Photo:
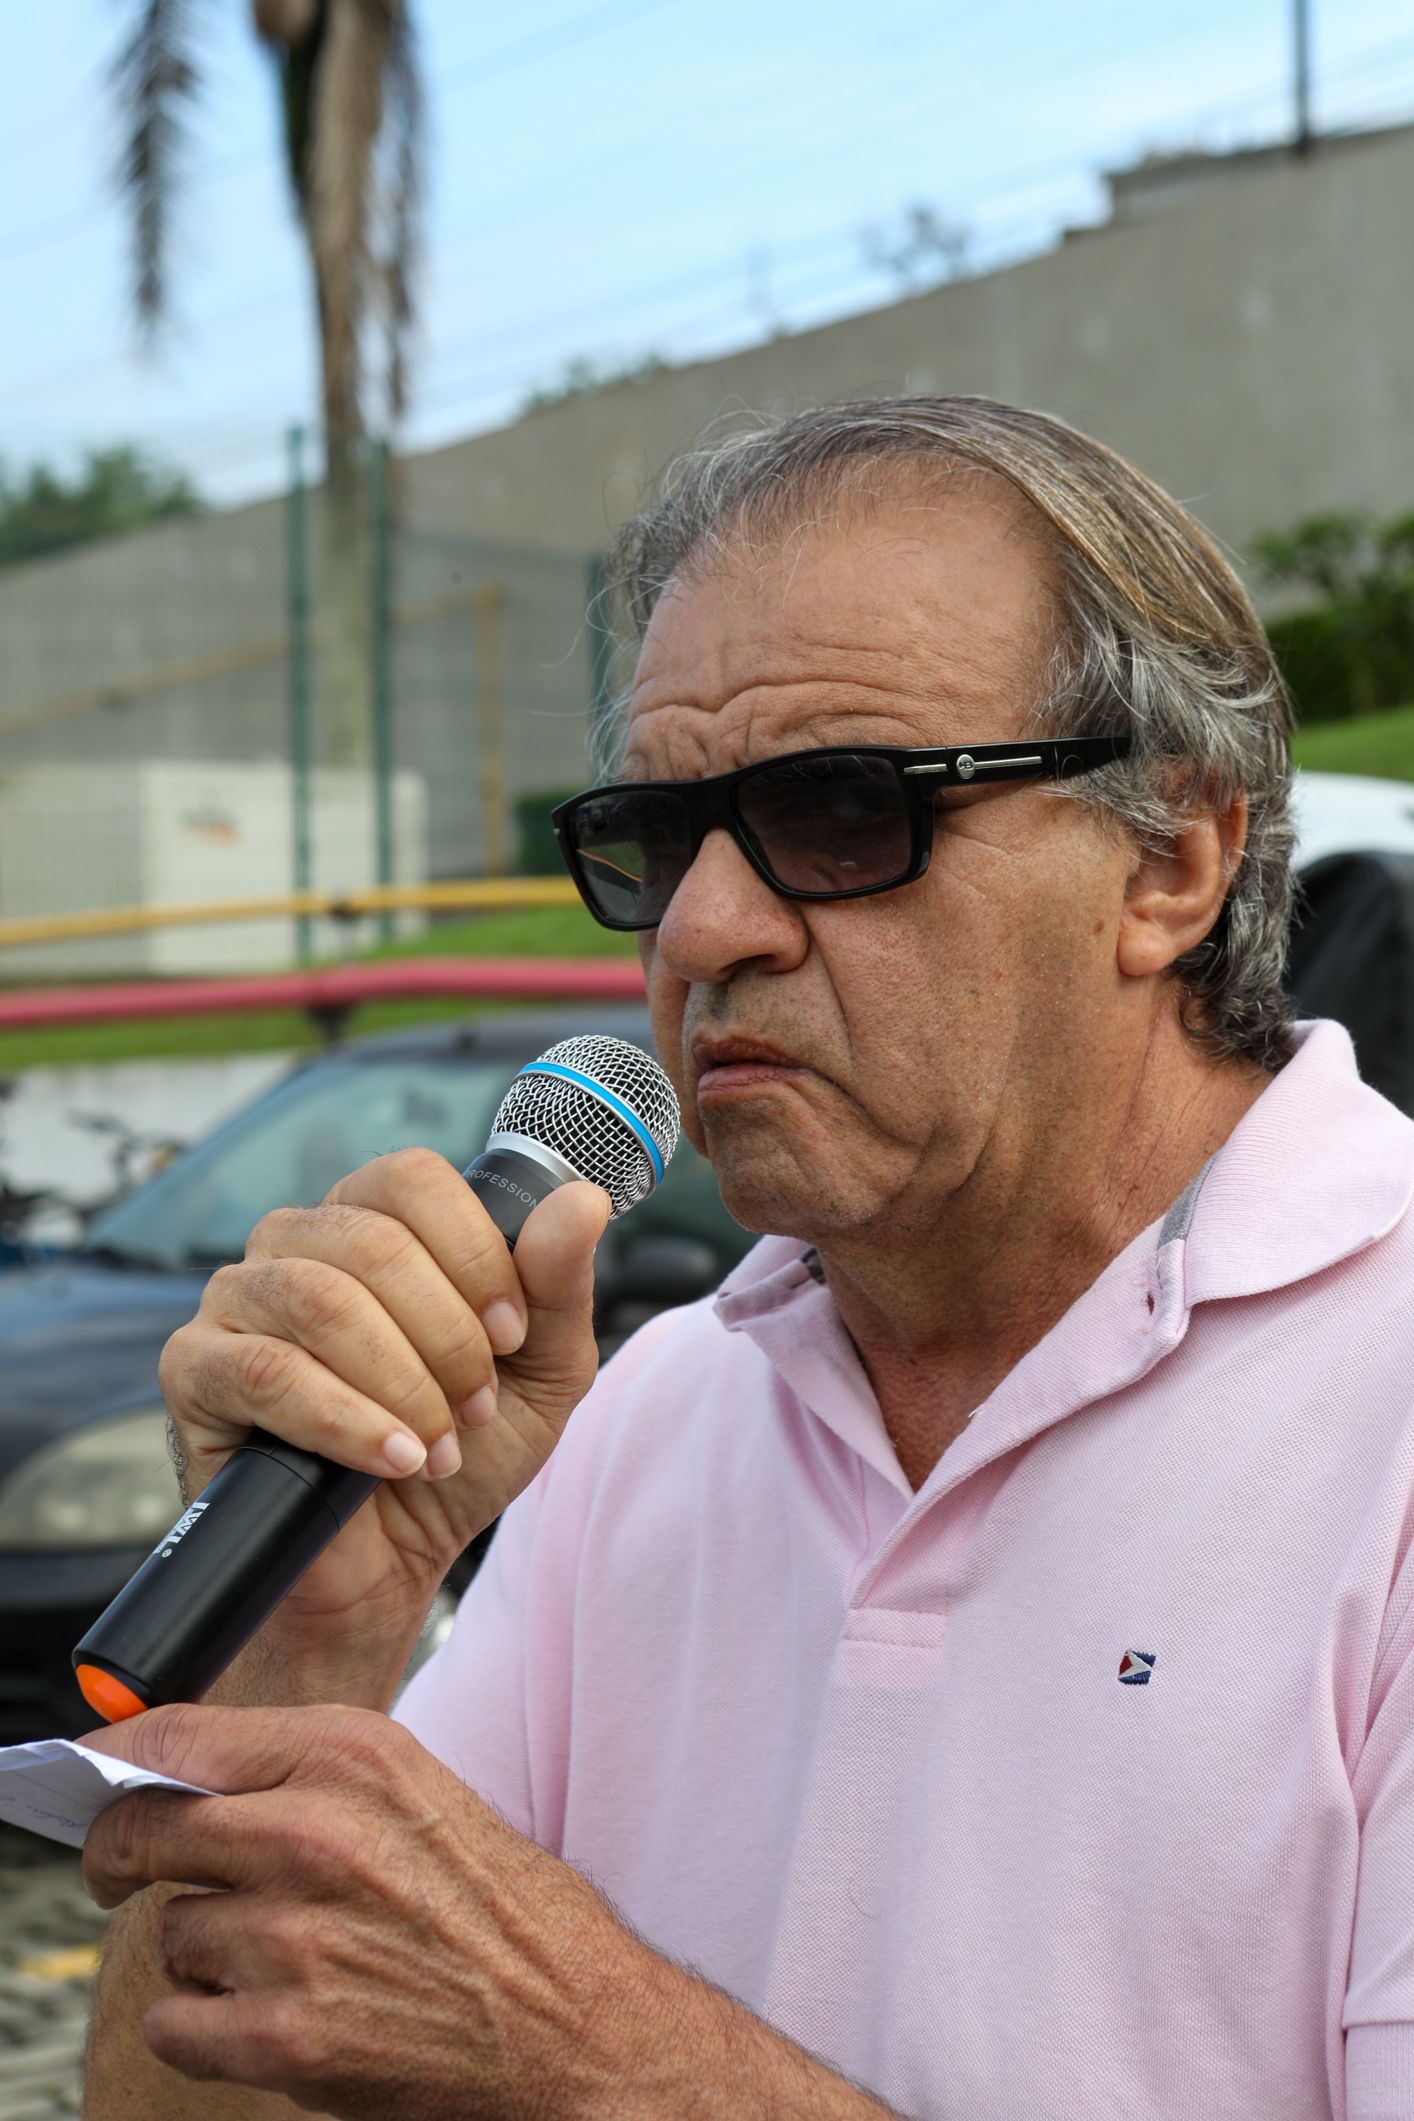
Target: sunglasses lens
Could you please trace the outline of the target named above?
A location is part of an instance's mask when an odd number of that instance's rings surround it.
[[[742,782],[737,789],[737,813],[775,880],[791,891],[838,895],[891,882],[906,874],[911,858],[911,836],[903,792],[890,761],[866,755],[826,755],[785,759]]]
[[[594,909],[616,925],[643,927],[657,926],[691,862],[691,843],[688,813],[684,801],[669,792],[620,789],[584,800],[571,814],[570,829]]]

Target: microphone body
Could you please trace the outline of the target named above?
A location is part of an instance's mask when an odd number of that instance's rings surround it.
[[[110,1722],[158,1705],[200,1699],[379,1484],[381,1477],[345,1467],[255,1429],[71,1652],[78,1683],[90,1707]],[[518,1076],[496,1116],[489,1146],[462,1174],[512,1249],[534,1206],[565,1183],[587,1177],[609,1190],[616,1217],[654,1189],[675,1146],[679,1116],[671,1088],[655,1062],[625,1041],[596,1037],[563,1042]]]

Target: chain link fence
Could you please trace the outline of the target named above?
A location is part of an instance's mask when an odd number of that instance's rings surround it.
[[[604,674],[603,646],[587,616],[595,558],[513,548],[404,518],[396,478],[375,447],[353,525],[341,534],[322,493],[293,478],[290,494],[228,512],[201,514],[0,571],[0,920],[61,913],[500,875],[543,866],[545,801],[589,778],[587,735]],[[0,980],[262,969],[357,947],[375,935],[374,925],[278,919],[51,943],[6,951]]]

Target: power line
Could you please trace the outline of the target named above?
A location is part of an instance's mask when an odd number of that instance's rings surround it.
[[[436,83],[439,96],[453,90],[479,83],[541,57],[553,56],[606,30],[623,26],[678,3],[678,0],[631,0],[631,4],[595,9],[560,26],[511,43],[447,71]]]

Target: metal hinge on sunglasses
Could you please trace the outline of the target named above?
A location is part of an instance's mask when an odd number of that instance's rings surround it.
[[[969,754],[963,753],[956,759],[956,772],[961,778],[970,779],[976,772],[1007,768],[1030,767],[1043,768],[1044,762],[1040,754],[976,760]],[[906,776],[945,774],[949,769],[946,761],[941,763],[906,767],[902,770]]]

